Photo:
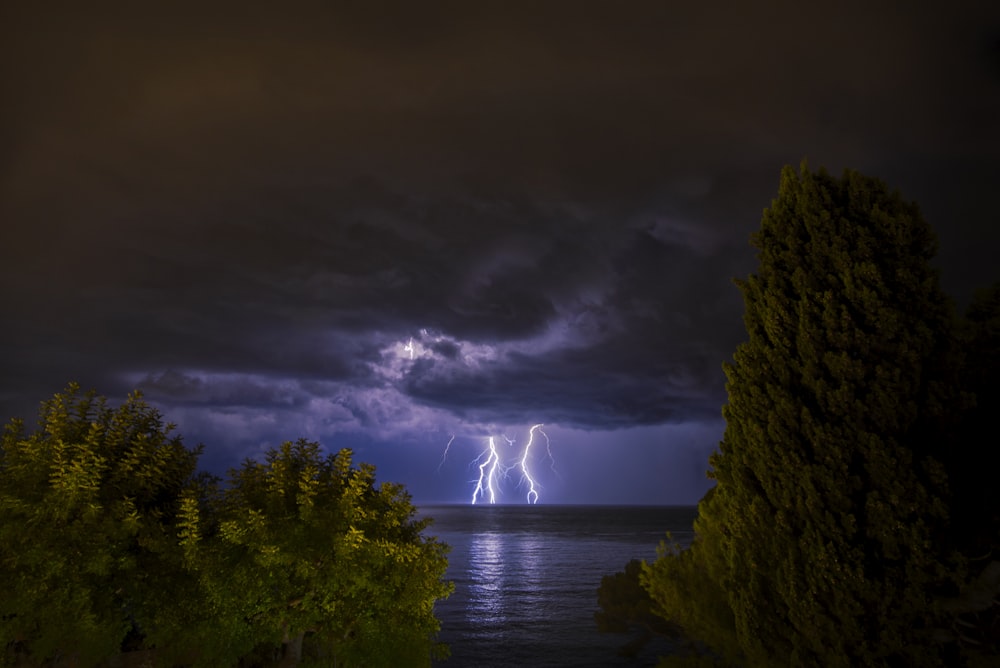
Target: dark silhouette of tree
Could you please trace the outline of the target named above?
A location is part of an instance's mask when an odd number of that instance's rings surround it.
[[[638,628],[639,635],[622,646],[619,653],[624,656],[633,657],[655,635],[679,637],[680,629],[653,612],[653,601],[641,583],[642,561],[634,559],[627,563],[623,571],[603,577],[597,592],[600,610],[594,613],[595,621],[600,632],[625,634]]]
[[[956,437],[943,457],[948,472],[950,524],[945,542],[962,553],[959,588],[942,599],[942,607],[950,615],[948,628],[961,649],[961,658],[968,666],[995,665],[1000,654],[1000,491],[993,468],[982,465],[982,452],[990,447],[984,436],[993,432],[996,412],[1000,404],[1000,386],[995,382],[1000,370],[1000,282],[977,293],[959,324],[958,335],[962,354],[960,381],[966,403],[957,423]]]
[[[978,292],[967,309],[960,327],[960,338],[964,355],[961,385],[971,396],[971,407],[966,411],[956,447],[949,451],[947,461],[952,491],[951,502],[955,537],[964,552],[975,559],[1000,558],[1000,485],[996,484],[995,473],[990,467],[977,465],[983,435],[993,432],[996,413],[1000,407],[1000,385],[996,382],[1000,373],[1000,282]]]
[[[779,191],[753,239],[760,260],[757,272],[738,284],[745,299],[748,340],[737,348],[732,364],[726,365],[728,402],[723,411],[727,426],[719,451],[711,458],[711,475],[718,483],[700,504],[695,539],[689,550],[666,549],[644,574],[647,587],[665,617],[678,623],[721,662],[750,666],[803,665],[830,666],[937,665],[940,660],[929,629],[937,620],[931,593],[945,573],[933,537],[946,520],[946,474],[937,458],[943,417],[953,408],[954,386],[944,377],[951,340],[952,309],[930,264],[937,243],[917,208],[876,180],[848,170],[840,179],[803,167],[783,169]]]

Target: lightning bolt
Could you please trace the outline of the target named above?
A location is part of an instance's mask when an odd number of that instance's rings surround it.
[[[439,474],[442,467],[446,460],[451,445],[455,438],[453,434],[447,443],[437,470]]]
[[[411,336],[407,345],[403,347],[404,352],[408,352],[411,360],[413,360],[414,356],[415,350],[412,337]]]
[[[512,469],[520,468],[522,481],[528,488],[526,499],[528,504],[537,504],[540,497],[540,485],[536,480],[530,469],[531,450],[535,440],[536,432],[545,438],[546,452],[551,462],[551,468],[558,476],[551,450],[551,441],[543,429],[544,424],[538,423],[529,428],[529,437],[518,459],[508,466],[504,465],[497,449],[495,438],[491,436],[488,440],[488,446],[469,466],[478,465],[479,475],[472,497],[472,505],[489,493],[490,503],[495,503],[498,477],[506,478]],[[511,448],[515,445],[515,440],[504,434],[502,437]]]
[[[546,443],[546,454],[550,462],[550,470],[562,479],[556,468],[556,464],[551,449],[551,442],[548,436],[540,427],[544,426],[540,424],[536,426],[544,438]]]
[[[537,503],[539,496],[535,481],[530,474],[528,467],[528,457],[534,438],[534,434],[536,430],[545,435],[541,429],[542,424],[535,424],[529,431],[529,437],[524,449],[522,457],[520,461],[520,467],[524,478],[527,482],[529,486],[529,490],[527,494],[527,503],[532,504]],[[549,437],[545,436],[547,442]]]
[[[479,466],[480,475],[472,496],[471,503],[476,505],[477,497],[485,496],[483,485],[484,479],[486,482],[486,487],[489,492],[490,503],[495,505],[495,491],[494,486],[496,471],[499,465],[500,458],[496,450],[495,442],[493,437],[489,437],[489,443],[487,451],[482,454],[476,461],[481,460],[483,455],[489,453],[488,457]],[[485,472],[489,466],[489,473]]]

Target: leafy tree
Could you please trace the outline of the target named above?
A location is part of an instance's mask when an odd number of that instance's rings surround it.
[[[623,646],[619,652],[621,656],[634,657],[655,635],[668,636],[679,636],[679,629],[653,612],[653,602],[645,588],[641,584],[642,560],[634,559],[627,563],[624,570],[608,576],[604,576],[598,589],[598,605],[602,609],[594,613],[595,621],[600,632],[626,633],[635,628],[641,629],[640,635]]]
[[[724,583],[719,575],[726,572],[725,555],[718,548],[720,523],[716,517],[715,487],[709,490],[700,502],[694,526],[695,536],[692,544],[687,550],[674,543],[661,545],[658,551],[658,559],[652,565],[644,563],[640,581],[649,592],[654,604],[653,610],[680,628],[689,641],[686,653],[672,656],[661,663],[672,666],[689,666],[714,665],[713,659],[733,665],[740,665],[745,660],[736,635],[734,615]]]
[[[447,546],[421,534],[430,521],[415,519],[415,510],[402,486],[386,483],[376,486],[373,466],[352,467],[350,450],[323,458],[317,443],[301,441],[270,451],[264,464],[249,460],[231,474],[227,488],[214,476],[194,473],[200,449],[188,450],[136,392],[117,408],[73,385],[42,405],[38,429],[28,436],[19,420],[6,426],[0,447],[0,665],[99,665],[121,660],[122,649],[142,648],[157,665],[296,665],[305,653],[320,665],[427,665],[447,650],[434,641],[439,627],[432,611],[436,600],[450,594],[451,584],[444,581]]]
[[[186,449],[157,413],[134,393],[116,410],[92,393],[81,394],[77,385],[72,385],[42,405],[37,430],[28,437],[20,421],[12,421],[5,429],[0,450],[0,580],[5,584],[0,603],[0,646],[9,662],[17,654],[37,662],[59,659],[90,665],[118,653],[127,635],[141,627],[155,627],[165,583],[181,569],[174,528],[180,491],[194,470],[199,451]]]
[[[1000,388],[996,381],[1000,371],[1000,282],[978,292],[967,309],[959,331],[964,355],[962,387],[972,395],[973,405],[964,415],[959,443],[946,454],[952,493],[951,503],[955,538],[962,550],[975,559],[1000,558],[1000,487],[995,482],[995,475],[990,467],[976,466],[968,449],[981,443],[982,435],[993,432],[995,415],[1000,404]]]
[[[214,655],[201,657],[209,664],[278,646],[288,663],[296,663],[305,650],[336,665],[429,665],[432,656],[441,655],[444,648],[433,642],[439,627],[433,613],[434,601],[449,595],[452,585],[441,580],[447,565],[445,545],[421,535],[429,521],[414,519],[415,509],[401,486],[388,483],[376,487],[373,466],[352,467],[349,449],[323,458],[317,443],[301,440],[268,452],[265,463],[249,460],[230,474],[230,485],[215,501],[218,505],[217,522],[207,527],[201,516],[200,504],[189,496],[184,503],[183,542],[190,563],[201,573],[201,582],[215,619],[226,627],[223,636],[235,641]]]
[[[753,666],[790,665],[850,666],[935,665],[939,660],[928,629],[936,619],[930,591],[943,572],[933,537],[946,518],[944,472],[933,456],[941,445],[939,423],[951,406],[951,386],[942,379],[949,351],[951,311],[930,262],[936,248],[933,234],[916,207],[878,181],[847,170],[841,179],[803,167],[783,169],[779,191],[753,240],[759,252],[759,269],[739,285],[746,303],[745,322],[749,336],[726,367],[729,401],[722,411],[728,425],[719,451],[711,458],[711,475],[718,484],[700,505],[695,540],[688,551],[666,550],[645,572],[645,583],[663,613],[708,647],[720,662]]]
[[[996,484],[994,471],[989,467],[976,465],[984,436],[993,430],[994,415],[1000,403],[1000,393],[995,380],[1000,371],[1000,282],[976,294],[959,325],[959,338],[963,355],[960,378],[961,386],[969,400],[958,422],[956,442],[942,457],[948,472],[950,524],[946,542],[960,551],[963,557],[960,563],[958,588],[941,601],[950,616],[948,626],[952,637],[957,640],[961,658],[969,666],[996,665],[1000,651],[1000,606],[994,604],[1000,594],[1000,488]]]

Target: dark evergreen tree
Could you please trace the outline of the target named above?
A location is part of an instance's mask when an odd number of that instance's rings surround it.
[[[1000,387],[996,380],[1000,371],[1000,282],[977,293],[968,308],[961,324],[960,335],[964,357],[961,380],[963,389],[969,393],[972,405],[965,413],[956,447],[949,452],[946,459],[951,487],[952,526],[956,544],[974,561],[973,568],[982,567],[989,559],[1000,559],[1000,485],[996,485],[995,472],[991,467],[978,465],[981,456],[976,452],[981,446],[983,435],[995,431],[994,418],[1000,405]]]
[[[937,242],[917,208],[879,181],[849,170],[839,179],[803,166],[800,171],[784,168],[778,193],[753,240],[760,261],[757,272],[738,284],[744,296],[748,337],[726,367],[729,402],[722,410],[728,426],[719,450],[710,461],[716,486],[701,504],[694,543],[688,551],[667,551],[646,570],[646,584],[667,618],[680,623],[692,637],[708,646],[720,661],[755,666],[792,665],[846,666],[935,665],[939,662],[929,629],[936,619],[930,589],[943,572],[933,536],[946,517],[944,471],[933,455],[942,444],[937,427],[949,405],[950,385],[942,382],[951,332],[951,307],[930,264]]]
[[[638,629],[640,634],[630,640],[619,649],[619,656],[633,657],[656,635],[673,637],[679,635],[679,629],[653,612],[653,602],[647,591],[641,584],[642,561],[635,558],[626,564],[624,570],[602,578],[600,586],[597,591],[597,600],[600,610],[593,614],[599,631],[605,633],[626,633]]]

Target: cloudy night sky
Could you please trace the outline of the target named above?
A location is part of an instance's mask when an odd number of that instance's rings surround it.
[[[490,435],[508,466],[520,458],[531,425],[543,423],[551,458],[539,433],[529,454],[543,503],[695,503],[708,487],[707,460],[723,434],[724,363],[744,336],[741,298],[731,279],[753,272],[756,260],[748,239],[774,195],[783,164],[852,168],[883,179],[919,204],[939,236],[942,283],[959,304],[1000,277],[1000,119],[1000,3],[851,2],[567,2],[319,3],[309,6],[204,3],[187,11],[178,3],[132,3],[102,15],[85,2],[47,11],[47,3],[9,3],[0,12],[0,305],[0,418],[35,417],[39,403],[74,380],[117,401],[138,387],[191,444],[206,444],[202,467],[218,472],[283,441],[307,437],[376,465],[380,479],[405,483],[417,502],[468,502]],[[497,500],[523,504],[527,488],[513,469]]]

